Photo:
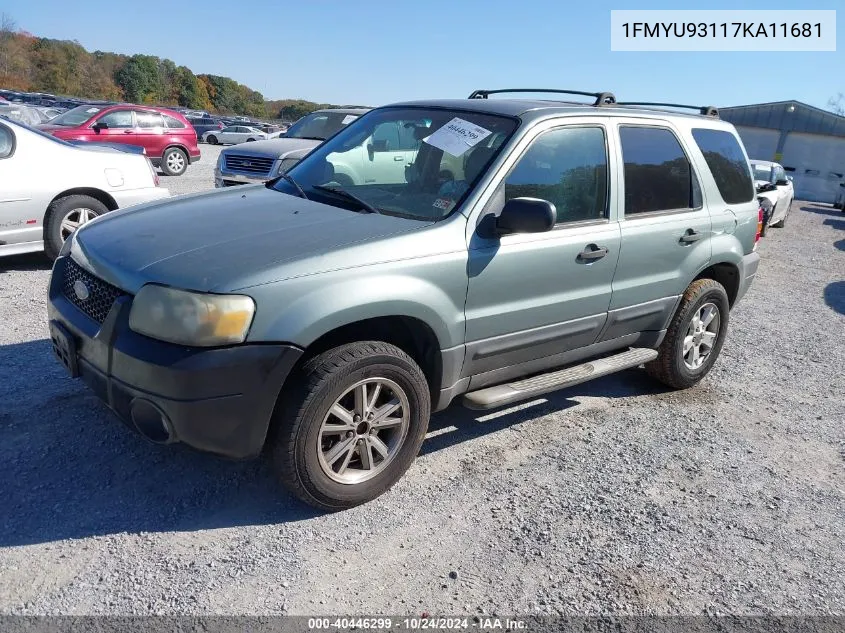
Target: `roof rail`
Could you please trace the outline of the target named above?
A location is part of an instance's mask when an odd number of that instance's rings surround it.
[[[476,90],[470,94],[469,99],[487,99],[489,95],[501,93],[548,93],[578,95],[593,97],[596,98],[592,105],[597,106],[612,105],[616,103],[616,99],[612,92],[589,92],[572,90],[556,89],[530,89],[517,88],[513,89]]]
[[[619,102],[615,105],[624,106],[649,106],[668,107],[697,110],[701,115],[719,118],[719,113],[717,108],[713,106],[697,106],[671,103],[651,102]]]

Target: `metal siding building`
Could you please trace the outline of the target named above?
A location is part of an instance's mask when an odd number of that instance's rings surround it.
[[[742,106],[720,108],[720,117],[736,126],[751,159],[772,160],[781,163],[793,179],[797,198],[811,201],[832,203],[845,196],[845,117],[796,101],[786,101]]]

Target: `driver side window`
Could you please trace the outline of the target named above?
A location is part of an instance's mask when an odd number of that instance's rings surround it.
[[[134,127],[132,112],[128,110],[117,110],[109,113],[101,117],[98,122],[106,124],[109,129],[131,128]]]
[[[606,137],[603,127],[593,126],[589,127],[565,127],[545,132],[535,139],[504,180],[504,201],[520,197],[529,197],[547,200],[556,206],[558,224],[562,223],[604,219],[607,215],[607,200],[608,194]]]

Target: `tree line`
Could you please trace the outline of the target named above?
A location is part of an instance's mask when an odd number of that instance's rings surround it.
[[[35,91],[95,100],[122,101],[140,104],[174,105],[221,114],[236,114],[292,121],[316,109],[330,105],[295,99],[267,101],[262,94],[228,77],[209,74],[195,74],[185,66],[178,66],[170,59],[138,54],[130,56],[100,51],[89,52],[77,42],[42,38],[17,29],[13,20],[4,14],[0,16],[0,88],[24,91]]]

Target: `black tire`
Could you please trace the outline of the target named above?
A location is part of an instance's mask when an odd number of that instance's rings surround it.
[[[44,246],[45,254],[52,260],[56,259],[66,238],[63,234],[62,225],[63,220],[76,211],[85,210],[90,211],[94,217],[107,213],[109,209],[100,201],[92,197],[84,195],[71,195],[53,201],[49,206],[45,215]]]
[[[188,158],[185,152],[178,148],[172,147],[166,149],[161,159],[161,169],[163,173],[169,176],[180,176],[184,174],[188,166]]]
[[[245,141],[248,142],[253,142],[257,139],[253,138],[249,138]]]
[[[218,144],[218,140],[216,136],[212,134],[212,135],[207,136],[207,142],[212,145],[216,145]]]
[[[645,365],[647,373],[669,387],[676,389],[685,389],[698,383],[710,370],[718,357],[728,329],[730,309],[727,293],[721,284],[711,279],[700,279],[693,282],[684,293],[664,339],[658,350],[658,357]],[[714,344],[700,367],[692,369],[685,363],[683,349],[685,340],[693,318],[706,303],[712,303],[718,310],[719,323]]]
[[[428,427],[430,412],[430,393],[426,379],[418,365],[399,348],[383,342],[365,341],[340,346],[320,354],[306,361],[290,384],[285,387],[276,410],[270,444],[276,472],[283,485],[301,500],[320,509],[334,511],[352,507],[369,501],[384,493],[398,481],[415,459]],[[376,377],[390,380],[400,387],[407,398],[409,421],[406,434],[397,442],[394,457],[371,478],[358,483],[342,483],[330,478],[321,465],[320,429],[330,409],[341,396],[360,380]]]
[[[760,206],[763,210],[763,221],[760,236],[764,238],[767,232],[768,226],[769,221],[772,216],[773,212],[773,208],[771,202],[765,198],[761,198],[760,201]]]

